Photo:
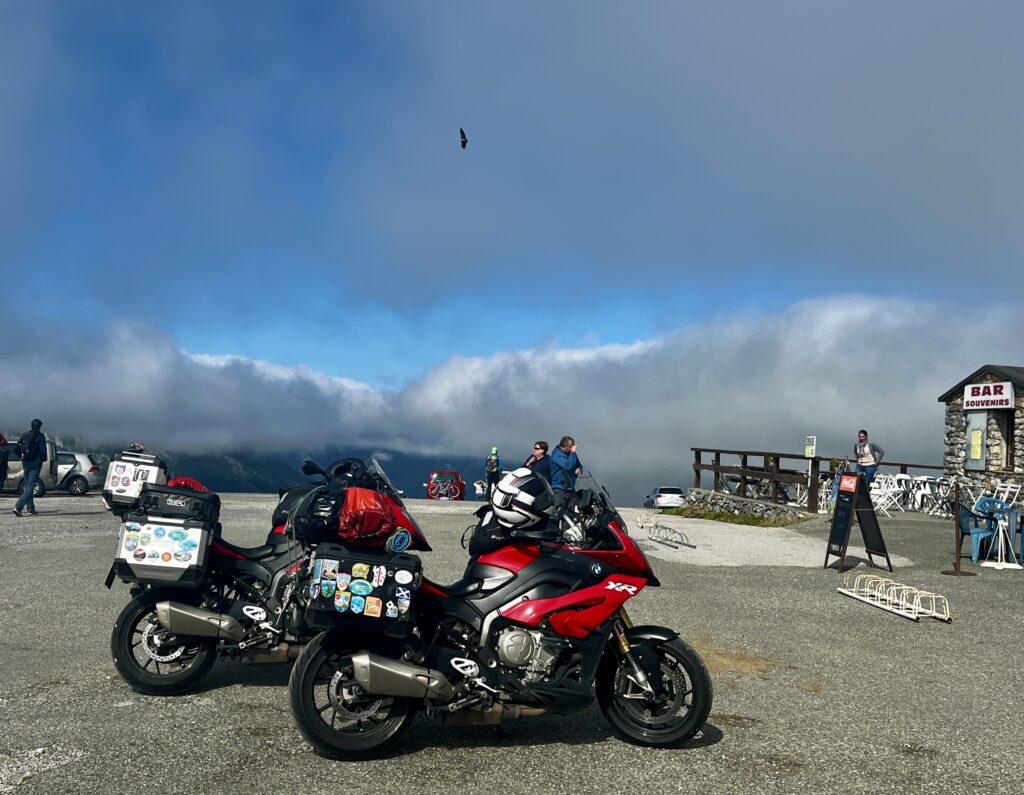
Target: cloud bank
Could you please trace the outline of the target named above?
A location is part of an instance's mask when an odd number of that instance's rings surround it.
[[[533,440],[571,434],[579,441],[581,458],[630,503],[655,484],[690,484],[691,446],[799,451],[807,434],[817,434],[821,454],[845,453],[859,427],[867,427],[893,460],[941,464],[942,408],[936,397],[983,363],[1019,364],[1020,314],[1004,310],[965,315],[946,305],[845,295],[797,303],[778,313],[727,319],[630,344],[568,349],[555,345],[474,358],[454,357],[394,392],[298,367],[288,367],[242,358],[192,355],[179,349],[168,336],[144,324],[120,324],[92,337],[81,337],[25,325],[10,337],[21,342],[0,352],[0,427],[17,430],[39,415],[49,431],[72,433],[94,443],[140,438],[152,447],[197,453],[243,449],[287,451],[352,446],[424,454],[477,454],[497,443],[510,461],[525,457]]]

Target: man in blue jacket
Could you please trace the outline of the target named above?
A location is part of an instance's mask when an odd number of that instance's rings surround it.
[[[39,479],[43,463],[47,461],[47,449],[46,440],[40,429],[43,421],[34,418],[31,423],[31,429],[23,434],[18,443],[19,453],[23,466],[23,491],[12,512],[18,517],[22,517],[22,509],[27,508],[27,513],[34,516],[37,512],[34,503],[33,494],[35,486]]]
[[[554,494],[556,510],[560,510],[564,504],[567,494],[575,493],[575,485],[576,479],[582,472],[582,465],[576,453],[577,446],[575,440],[569,436],[563,436],[558,446],[551,454],[551,486]]]

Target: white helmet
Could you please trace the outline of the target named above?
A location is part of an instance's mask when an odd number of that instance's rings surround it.
[[[551,489],[547,481],[527,467],[521,467],[505,475],[494,489],[491,498],[491,506],[496,519],[503,526],[518,529],[523,529],[533,526],[547,517],[546,511],[553,505],[554,499]]]

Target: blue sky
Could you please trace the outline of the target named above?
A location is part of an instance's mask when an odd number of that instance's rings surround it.
[[[38,290],[37,314],[100,347],[127,321],[185,354],[240,357],[364,383],[394,403],[461,361],[683,339],[744,323],[762,331],[801,308],[821,313],[843,295],[877,306],[916,306],[950,316],[983,286],[996,289],[984,306],[1015,318],[1022,297],[1024,106],[1020,101],[1024,7],[1017,3],[724,2],[699,4],[523,3],[514,5],[301,3],[35,3],[0,4],[0,261],[9,295]],[[466,151],[457,146],[460,126],[470,135]],[[978,349],[978,363],[999,351]]]

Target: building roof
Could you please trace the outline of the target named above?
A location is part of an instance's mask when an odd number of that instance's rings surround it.
[[[1013,382],[1015,386],[1024,388],[1024,367],[986,364],[961,381],[938,398],[938,402],[948,403],[954,397],[961,393],[964,386],[973,382],[981,375],[987,372],[1000,376],[1005,380]]]

